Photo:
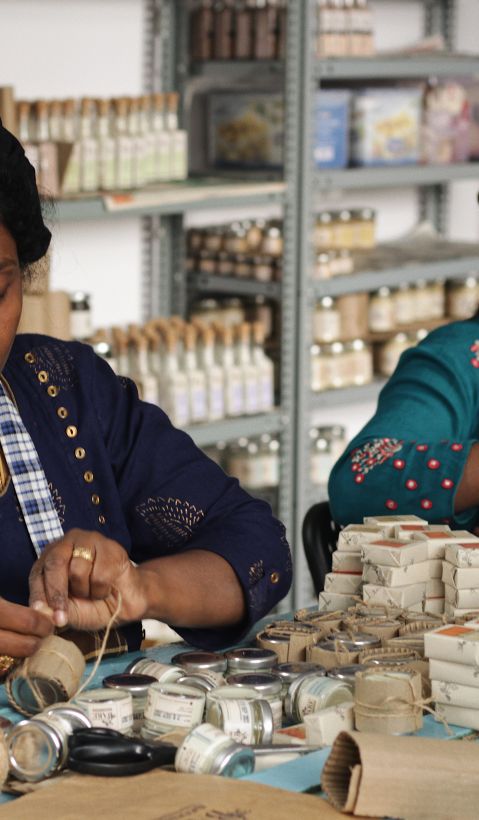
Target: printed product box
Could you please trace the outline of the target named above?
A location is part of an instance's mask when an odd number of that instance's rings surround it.
[[[346,167],[349,163],[350,106],[351,102],[351,92],[344,90],[338,91],[322,89],[316,97],[313,117],[314,125],[314,143],[313,154],[316,167],[333,169]]]
[[[412,164],[420,162],[420,146],[423,91],[421,87],[408,86],[401,88],[364,88],[355,95],[353,103],[352,126],[352,160],[354,164],[362,166],[374,166]]]
[[[250,93],[220,92],[209,95],[209,163],[216,167],[254,169],[281,169],[283,162],[284,118],[283,95],[271,93]]]

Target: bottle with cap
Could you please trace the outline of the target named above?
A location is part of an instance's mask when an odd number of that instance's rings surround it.
[[[208,422],[215,421],[225,417],[224,376],[223,370],[216,361],[215,354],[215,331],[211,328],[199,321],[196,324],[199,339],[198,356],[198,364],[205,377],[206,391],[207,413]]]
[[[244,383],[242,370],[236,363],[233,346],[233,329],[216,323],[214,327],[218,341],[217,351],[218,363],[223,372],[225,393],[224,394],[226,415],[232,417],[241,415],[245,411],[244,402]]]
[[[115,112],[114,125],[115,152],[116,160],[116,180],[119,188],[127,190],[133,187],[134,142],[130,132],[128,120],[128,100],[122,97],[114,99],[113,103]]]
[[[395,318],[394,301],[389,287],[380,287],[370,298],[368,316],[368,324],[370,332],[386,332],[394,329],[395,325]]]
[[[98,141],[95,135],[94,118],[95,114],[95,107],[92,99],[88,98],[81,99],[80,118],[80,161],[81,165],[80,172],[80,182],[81,190],[85,192],[90,192],[97,191],[99,187],[99,146]]]
[[[62,193],[67,195],[80,192],[80,145],[78,137],[78,124],[76,107],[74,99],[68,99],[63,102],[61,129],[63,142],[70,144],[70,152],[68,158],[61,185]]]
[[[183,180],[187,178],[188,174],[188,140],[186,130],[180,129],[178,112],[179,104],[179,96],[176,92],[171,92],[166,95],[166,127],[170,140],[170,178],[173,180]]]
[[[305,674],[295,679],[291,684],[285,699],[285,710],[286,716],[295,722],[300,723],[306,714],[310,714],[340,703],[352,701],[351,689],[345,683],[328,678],[321,674]]]
[[[243,647],[226,652],[227,666],[228,673],[233,674],[247,672],[262,672],[274,669],[278,663],[278,657],[274,651],[257,647]]]
[[[115,145],[115,141],[112,130],[111,104],[109,99],[100,99],[96,101],[96,130],[98,143],[99,161],[99,189],[106,191],[113,190],[117,187]]]
[[[92,322],[92,318],[90,302],[90,294],[79,290],[72,293],[70,297],[70,328],[72,337],[76,340],[82,341],[91,337],[93,331]]]
[[[175,426],[182,427],[189,423],[190,418],[188,382],[185,373],[180,367],[178,349],[178,332],[170,327],[164,334],[165,347],[164,368],[159,381],[159,391],[162,398],[162,406],[171,419]]]

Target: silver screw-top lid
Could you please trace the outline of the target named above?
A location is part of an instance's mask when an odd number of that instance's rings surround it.
[[[237,686],[240,690],[242,687],[253,688],[262,695],[267,696],[271,696],[281,693],[282,685],[280,678],[275,674],[270,674],[266,673],[260,674],[256,673],[233,674],[226,678],[229,685]]]
[[[249,670],[253,671],[270,669],[276,666],[278,662],[278,658],[276,654],[273,650],[258,648],[260,647],[249,647],[245,648],[232,650],[226,653],[228,668],[231,672],[242,670]]]
[[[182,652],[175,655],[171,660],[172,664],[181,666],[191,672],[198,671],[211,671],[222,672],[226,671],[227,665],[227,661],[225,655],[221,653],[197,651],[190,652]]]

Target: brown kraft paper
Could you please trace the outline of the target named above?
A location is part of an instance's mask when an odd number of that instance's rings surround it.
[[[363,816],[404,818],[415,820],[477,820],[479,800],[479,748],[476,744],[453,741],[448,742],[416,737],[397,737],[365,733],[341,732],[336,739],[322,773],[321,784],[332,804],[339,810]]]
[[[384,734],[407,734],[421,729],[423,724],[422,680],[419,673],[406,667],[395,669],[379,667],[371,667],[357,673],[355,678],[354,701],[355,727],[358,731],[373,732]]]
[[[306,654],[306,660],[323,666],[328,670],[337,667],[347,666],[358,663],[359,652],[350,652],[345,650],[338,644],[338,651],[330,651],[314,645],[308,648]]]

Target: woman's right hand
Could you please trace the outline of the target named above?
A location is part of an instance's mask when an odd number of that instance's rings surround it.
[[[53,633],[55,627],[52,619],[48,615],[25,606],[12,603],[0,597],[0,655],[7,655],[16,658],[23,658],[32,655],[38,648],[42,639]]]

